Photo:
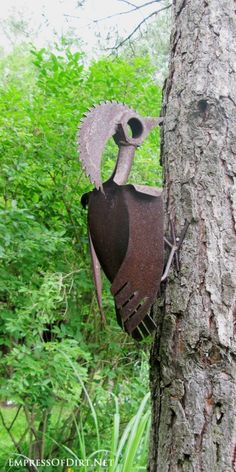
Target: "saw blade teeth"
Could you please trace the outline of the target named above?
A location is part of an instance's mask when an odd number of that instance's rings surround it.
[[[121,103],[114,100],[104,100],[99,103],[93,103],[88,110],[86,110],[82,116],[78,127],[77,142],[79,157],[82,167],[82,168],[90,182],[95,185],[97,189],[102,188],[101,175],[100,176],[101,157],[101,153],[100,149],[97,145],[96,138],[96,134],[99,130],[100,117],[104,116],[102,139],[105,143],[109,137],[113,135],[116,129],[116,122],[119,122],[123,114],[128,111],[134,113],[125,103]]]

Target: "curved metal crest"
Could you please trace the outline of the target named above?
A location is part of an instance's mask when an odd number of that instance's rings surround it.
[[[118,125],[122,120],[123,116],[128,112],[129,113],[135,114],[134,110],[129,109],[126,105],[115,102],[104,102],[92,108],[85,114],[80,126],[79,132],[78,143],[79,158],[87,175],[90,179],[92,183],[94,183],[97,189],[102,188],[101,175],[101,160],[105,145],[108,139],[116,134]]]
[[[120,149],[129,146],[130,152],[128,153],[129,158],[120,155],[118,159],[123,162],[120,167],[127,167],[127,175],[128,173],[130,164],[126,161],[132,161],[135,148],[140,145],[151,129],[162,122],[162,118],[142,118],[133,110],[126,105],[112,101],[107,101],[94,107],[87,112],[84,117],[79,128],[78,146],[79,158],[86,173],[97,189],[102,189],[101,172],[101,160],[105,145],[108,139],[113,136]],[[130,128],[132,135],[131,137],[128,128]],[[125,154],[128,154],[126,149]]]

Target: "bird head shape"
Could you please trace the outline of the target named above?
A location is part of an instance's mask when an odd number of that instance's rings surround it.
[[[80,124],[78,136],[78,144],[79,158],[86,173],[92,184],[94,184],[97,190],[102,189],[101,168],[102,155],[106,144],[109,138],[113,137],[119,148],[124,147],[131,147],[135,148],[141,145],[143,141],[153,127],[158,126],[163,120],[162,118],[146,117],[141,117],[133,110],[124,104],[111,101],[107,101],[93,107],[86,113]],[[127,153],[127,159],[133,159],[134,153]],[[115,170],[112,177],[115,177]]]

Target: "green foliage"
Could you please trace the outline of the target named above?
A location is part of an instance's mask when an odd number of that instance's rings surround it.
[[[44,49],[24,54],[21,50],[0,62],[2,77],[0,84],[0,152],[1,158],[0,199],[0,396],[2,400],[11,399],[17,404],[20,412],[12,422],[11,428],[5,427],[16,451],[24,455],[51,457],[59,452],[57,444],[63,443],[72,448],[76,442],[73,435],[79,411],[84,410],[85,432],[90,439],[88,453],[92,454],[97,446],[94,430],[94,417],[85,390],[93,400],[97,421],[106,433],[103,438],[104,445],[109,444],[113,415],[104,415],[111,402],[109,391],[119,398],[119,414],[127,424],[147,391],[147,360],[143,360],[145,345],[141,348],[121,332],[116,323],[112,300],[106,282],[104,288],[104,308],[108,319],[106,327],[102,327],[95,298],[90,267],[85,213],[80,204],[81,195],[91,188],[81,169],[77,158],[76,141],[77,127],[85,111],[92,105],[106,99],[122,100],[142,114],[157,115],[160,107],[160,91],[153,82],[153,71],[147,58],[135,58],[128,63],[121,59],[102,59],[85,68],[82,52],[72,53],[70,49],[61,45],[54,52]],[[155,186],[161,179],[160,169],[157,163],[157,150],[158,132],[154,131],[138,153],[131,179]],[[105,154],[104,173],[108,176],[113,168],[117,149],[109,142]],[[15,442],[11,435],[18,421],[26,425],[26,433]],[[147,414],[141,422],[139,440],[147,422]],[[113,434],[112,450],[116,451],[118,432]],[[140,366],[144,366],[144,372],[140,373]]]
[[[112,430],[110,436],[107,441],[102,438],[104,442],[100,444],[100,436],[104,436],[100,430],[97,421],[97,415],[87,391],[85,389],[88,400],[90,404],[92,414],[95,420],[96,430],[96,439],[98,448],[91,453],[90,440],[91,433],[87,429],[85,420],[81,417],[78,421],[73,414],[73,419],[75,427],[75,440],[72,449],[63,443],[51,438],[52,443],[58,447],[58,458],[65,458],[74,459],[75,463],[80,464],[79,469],[83,472],[95,470],[101,472],[105,470],[108,472],[128,472],[138,470],[146,470],[147,455],[150,426],[150,410],[148,407],[149,393],[142,399],[137,411],[130,419],[126,425],[122,428],[119,401],[115,395],[114,400],[111,410],[113,411],[115,402],[115,413],[112,412],[111,423]],[[26,459],[30,460],[30,457],[24,454],[12,454],[9,450],[9,456],[12,460],[17,457],[18,460],[22,459]],[[41,465],[38,470],[42,472],[52,472],[54,467],[49,465]],[[17,470],[25,470],[18,466]]]
[[[162,11],[157,15],[152,17],[152,21],[145,23],[137,33],[137,35],[134,35],[129,42],[125,42],[121,49],[122,49],[122,54],[128,61],[130,57],[139,56],[148,56],[149,60],[155,69],[155,80],[161,87],[168,74],[168,65],[170,53],[170,47],[171,17],[171,6],[170,1],[166,0],[162,3],[167,7],[169,4],[169,8]],[[154,1],[153,6],[156,11],[159,10],[158,5]],[[131,47],[130,41],[133,43]]]
[[[76,430],[78,437],[78,446],[79,454],[62,445],[67,452],[79,461],[79,457],[85,460],[87,456],[90,460],[94,457],[98,457],[98,461],[104,459],[107,464],[107,468],[108,472],[128,472],[136,470],[146,469],[148,438],[150,427],[150,411],[147,406],[150,395],[148,392],[143,399],[137,411],[121,432],[120,427],[120,416],[118,399],[114,395],[115,409],[113,416],[112,433],[106,448],[102,447],[88,456],[86,454],[88,439],[86,433],[85,425],[81,422],[78,424],[75,418]],[[100,444],[100,439],[99,432],[97,429],[98,444]],[[82,471],[86,472],[87,468],[80,467]],[[104,467],[100,467],[96,470],[104,470]]]

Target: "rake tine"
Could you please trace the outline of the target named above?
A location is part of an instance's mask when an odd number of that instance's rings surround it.
[[[150,319],[156,328],[157,328],[157,326],[155,322],[151,316],[149,315],[151,314],[147,314],[147,315]]]
[[[143,340],[145,336],[143,334],[138,325],[136,328],[139,332],[142,338]]]
[[[147,327],[144,321],[140,322],[142,323],[145,329],[148,333],[150,336],[151,334],[151,333]]]

